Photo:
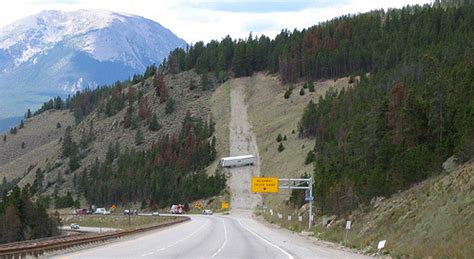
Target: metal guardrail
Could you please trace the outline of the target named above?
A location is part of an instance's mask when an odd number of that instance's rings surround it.
[[[191,220],[189,217],[179,217],[172,221],[147,227],[145,227],[109,233],[96,234],[78,235],[57,239],[52,239],[27,242],[23,242],[12,244],[0,245],[0,258],[10,259],[11,258],[23,258],[30,256],[38,257],[46,252],[50,252],[70,248],[76,246],[101,242],[122,237],[123,236],[131,235],[147,231],[165,227]]]

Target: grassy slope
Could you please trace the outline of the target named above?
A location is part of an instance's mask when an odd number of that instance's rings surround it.
[[[315,83],[316,92],[310,93],[306,88],[305,95],[301,96],[298,94],[303,84],[296,84],[292,94],[289,99],[284,99],[284,93],[288,86],[282,85],[277,78],[268,76],[261,74],[256,74],[251,78],[250,83],[247,87],[247,98],[249,119],[256,137],[259,150],[261,166],[261,175],[266,176],[277,176],[281,178],[294,177],[299,177],[305,172],[311,173],[313,169],[311,165],[303,165],[307,154],[314,146],[314,141],[312,140],[298,138],[298,133],[297,126],[305,107],[310,100],[317,102],[320,96],[331,88],[338,90],[348,86],[348,78],[343,78],[337,81],[331,80],[319,82]],[[265,204],[270,208],[276,209],[287,214],[293,210],[284,205],[289,196],[289,192],[283,190],[278,194],[274,194],[264,195]],[[278,144],[276,138],[279,133],[287,136],[287,141],[282,141],[286,149],[281,153],[277,151]]]
[[[74,125],[74,119],[71,113],[67,111],[48,111],[25,122],[25,129],[20,130],[14,138],[9,135],[7,143],[0,143],[1,159],[6,161],[4,165],[0,164],[0,177],[7,175],[8,180],[18,176],[24,177],[19,185],[34,182],[36,168],[47,169],[43,184],[46,188],[44,194],[52,195],[56,188],[60,195],[65,195],[68,191],[74,194],[73,180],[74,176],[79,174],[97,159],[104,161],[109,143],[120,142],[122,152],[126,148],[143,150],[147,149],[161,136],[175,133],[181,128],[181,124],[188,109],[194,117],[197,117],[207,121],[210,111],[210,104],[213,90],[203,91],[199,87],[194,90],[189,90],[190,80],[198,83],[201,77],[192,71],[188,71],[175,75],[166,75],[165,80],[169,96],[176,100],[175,111],[171,114],[165,114],[165,104],[160,104],[153,87],[151,77],[143,83],[132,86],[138,91],[143,92],[143,96],[148,98],[148,103],[151,111],[156,113],[162,129],[156,132],[150,132],[145,124],[139,123],[144,136],[144,143],[138,146],[135,145],[135,138],[136,130],[123,128],[122,124],[125,112],[128,106],[128,100],[124,109],[113,116],[107,117],[102,113],[95,111],[81,121],[78,125]],[[76,143],[80,142],[82,132],[88,132],[92,121],[93,127],[94,139],[83,153],[84,155],[81,161],[81,167],[73,173],[65,174],[68,170],[68,159],[61,159],[60,154],[62,144],[61,139],[64,135],[64,130],[68,124],[73,126],[73,138]],[[47,139],[46,144],[33,146],[26,141],[26,148],[21,151],[21,143],[26,136],[30,139]],[[12,151],[20,154],[9,159],[5,154]],[[61,122],[62,128],[56,129],[56,122]],[[134,106],[136,112],[138,105],[136,100]],[[129,90],[125,89],[125,93]]]
[[[452,172],[436,176],[390,198],[374,204],[368,213],[360,215],[354,217],[355,222],[353,230],[351,230],[348,241],[348,245],[362,248],[375,245],[378,240],[387,239],[386,249],[393,255],[409,255],[422,256],[470,258],[474,256],[474,212],[474,160]],[[331,230],[318,229],[322,237],[338,241],[343,239],[342,222],[338,222]]]
[[[71,113],[67,111],[49,111],[26,120],[24,129],[19,129],[16,135],[7,134],[7,142],[3,142],[3,135],[0,141],[0,177],[6,176],[7,180],[11,180],[17,177],[22,177],[28,174],[28,172],[35,171],[36,166],[45,168],[48,162],[53,163],[57,157],[57,152],[59,145],[59,139],[63,137],[65,128],[74,123],[74,119]],[[57,128],[57,123],[61,123],[61,128]],[[25,148],[22,148],[22,143],[25,143]]]

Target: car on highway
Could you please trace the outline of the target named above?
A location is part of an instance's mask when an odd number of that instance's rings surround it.
[[[158,211],[154,211],[154,213],[153,211],[151,215],[154,216],[159,216],[160,215]]]
[[[105,208],[97,208],[95,212],[94,213],[94,214],[103,215],[109,215],[111,214],[109,210],[108,212]]]
[[[208,209],[204,209],[202,212],[203,215],[212,215],[213,214],[212,210]]]
[[[170,214],[183,214],[184,212],[184,205],[179,204],[177,205],[172,205],[170,210]]]
[[[72,230],[76,230],[80,229],[80,228],[79,224],[75,223],[74,223],[70,224],[71,231]]]

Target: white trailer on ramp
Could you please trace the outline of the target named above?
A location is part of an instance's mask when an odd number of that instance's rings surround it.
[[[228,157],[221,158],[220,163],[221,167],[229,168],[233,167],[246,166],[252,166],[256,164],[256,157],[252,155],[244,155],[240,156]]]

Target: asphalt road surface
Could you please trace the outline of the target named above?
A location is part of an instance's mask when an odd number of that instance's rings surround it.
[[[194,258],[359,258],[363,256],[317,245],[310,239],[296,234],[292,234],[288,231],[267,226],[249,217],[246,211],[239,211],[231,215],[213,215],[203,216],[199,215],[191,216],[192,220],[178,225],[134,236],[124,240],[97,247],[59,256],[56,258]]]

